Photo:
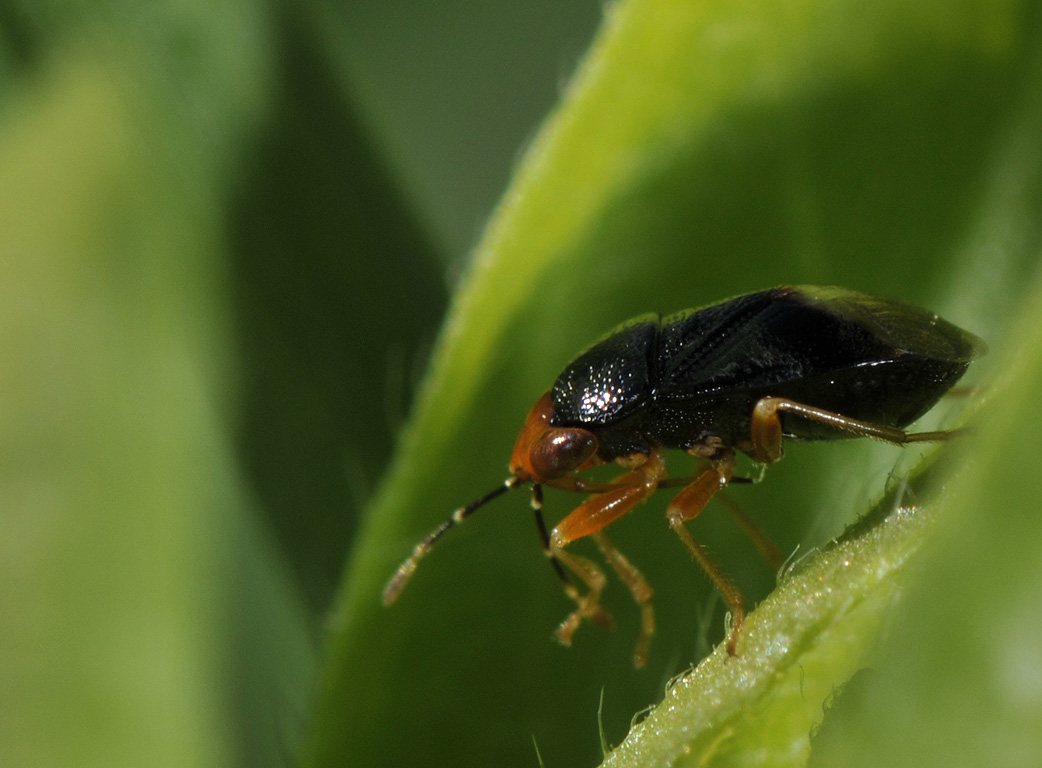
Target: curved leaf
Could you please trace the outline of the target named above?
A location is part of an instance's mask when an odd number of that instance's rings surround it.
[[[604,721],[609,740],[620,740],[633,712],[658,699],[663,685],[723,635],[719,610],[707,624],[699,618],[714,598],[662,520],[663,498],[613,526],[613,539],[645,572],[656,590],[660,630],[646,671],[634,673],[630,665],[637,611],[617,584],[605,598],[620,627],[613,635],[584,626],[570,652],[551,644],[551,629],[570,608],[542,557],[524,498],[502,499],[445,538],[391,611],[379,606],[382,584],[416,541],[457,507],[500,483],[516,431],[530,405],[572,355],[613,324],[646,310],[666,312],[783,282],[833,283],[928,304],[986,337],[1000,333],[1008,313],[990,300],[999,292],[1015,301],[1019,280],[1035,256],[1031,234],[1007,249],[1002,267],[986,275],[973,241],[973,220],[999,166],[995,156],[1035,83],[1021,67],[1038,30],[1026,24],[1026,3],[801,2],[776,5],[637,0],[611,6],[598,41],[521,165],[487,231],[442,335],[425,390],[373,506],[347,572],[335,614],[305,764],[532,764],[534,735],[547,766],[598,761],[597,701],[604,688]],[[796,446],[760,487],[736,491],[736,497],[790,551],[804,538],[817,547],[881,495],[897,452],[884,446]],[[708,513],[698,531],[737,581],[754,597],[765,595],[772,576],[740,538]],[[861,651],[853,649],[808,689],[819,699],[858,668]],[[566,512],[575,500],[559,493],[548,498],[550,514]],[[1037,165],[1024,167],[1028,190],[1038,177]]]

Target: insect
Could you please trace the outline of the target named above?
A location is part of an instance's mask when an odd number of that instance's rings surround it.
[[[574,359],[535,403],[522,427],[510,460],[510,475],[502,485],[460,509],[419,543],[389,581],[382,596],[387,606],[395,601],[422,559],[448,530],[505,492],[531,484],[533,508],[543,550],[576,607],[557,628],[558,641],[567,646],[584,619],[610,627],[612,620],[599,604],[606,577],[597,565],[566,550],[570,543],[589,535],[640,607],[642,620],[633,662],[644,665],[655,624],[651,589],[640,572],[607,539],[604,528],[649,498],[658,488],[683,486],[666,508],[666,519],[727,603],[732,615],[726,650],[734,656],[745,614],[742,595],[696,540],[687,526],[718,491],[734,481],[738,452],[765,466],[783,457],[783,439],[819,440],[868,437],[894,444],[949,440],[957,431],[908,432],[903,429],[928,411],[956,382],[985,347],[978,338],[926,310],[836,287],[782,286],[661,318],[655,314],[641,315],[615,328]],[[542,515],[543,485],[591,495],[548,533]],[[664,450],[683,450],[699,463],[697,471],[687,478],[667,478]],[[591,482],[577,473],[612,461],[624,471],[610,482]]]

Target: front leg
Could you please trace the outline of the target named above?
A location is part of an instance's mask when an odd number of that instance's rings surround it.
[[[564,645],[570,645],[575,631],[586,617],[603,624],[608,615],[599,605],[599,597],[605,582],[604,574],[592,563],[565,550],[566,545],[577,539],[593,535],[613,569],[630,589],[642,610],[642,630],[635,654],[635,664],[642,667],[654,625],[650,590],[639,573],[599,532],[652,495],[665,474],[665,465],[660,451],[656,450],[646,457],[635,457],[628,463],[643,462],[611,484],[611,489],[589,498],[558,524],[550,534],[545,551],[548,557],[563,564],[587,586],[588,592],[583,596],[566,582],[565,591],[577,604],[576,609],[562,622],[557,631],[557,638]]]

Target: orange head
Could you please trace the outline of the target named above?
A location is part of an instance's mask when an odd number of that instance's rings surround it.
[[[414,548],[413,552],[401,565],[384,588],[383,601],[386,606],[395,601],[410,579],[420,561],[446,532],[492,500],[511,490],[533,482],[533,499],[540,498],[539,484],[552,483],[575,471],[597,463],[596,454],[598,444],[596,436],[588,430],[575,427],[556,427],[551,424],[554,411],[548,391],[533,406],[520,432],[510,463],[511,475],[504,483],[483,496],[454,511],[451,517],[434,530]],[[545,539],[546,535],[539,516],[541,530]]]
[[[542,395],[532,408],[520,432],[511,457],[510,470],[519,482],[543,483],[558,479],[578,470],[593,466],[598,446],[597,438],[591,431],[578,427],[555,427],[550,422],[555,413],[549,391]]]

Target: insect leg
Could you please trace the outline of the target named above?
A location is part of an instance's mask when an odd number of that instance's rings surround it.
[[[591,534],[607,561],[619,578],[628,588],[641,610],[641,630],[634,653],[634,666],[639,669],[644,667],[651,638],[655,630],[655,619],[652,601],[653,591],[639,570],[628,561],[607,538],[602,530]]]
[[[986,391],[985,387],[973,385],[957,385],[948,390],[945,394],[945,397],[978,397]]]
[[[572,595],[577,602],[577,609],[564,620],[557,631],[558,640],[565,645],[570,645],[573,634],[585,617],[597,619],[598,614],[606,615],[598,604],[600,591],[603,587],[604,576],[593,564],[566,551],[564,547],[571,542],[583,537],[593,535],[631,510],[655,492],[659,479],[665,475],[665,464],[660,452],[656,451],[650,454],[642,464],[620,478],[611,490],[593,496],[574,510],[554,528],[549,537],[549,556],[556,558],[590,587],[590,593],[581,597]],[[605,553],[610,563],[618,573],[618,563]]]
[[[676,496],[667,508],[666,516],[670,525],[707,575],[730,609],[731,615],[731,625],[727,645],[728,655],[735,655],[738,636],[745,616],[742,593],[725,575],[691,533],[684,522],[694,519],[704,508],[715,493],[728,484],[734,468],[734,456],[732,454],[716,462]]]
[[[590,590],[585,597],[571,596],[577,600],[577,608],[562,622],[557,631],[558,640],[564,645],[570,645],[572,637],[584,617],[596,618],[600,614],[606,615],[599,605],[599,597],[605,582],[603,573],[588,561],[566,551],[564,547],[573,540],[592,534],[632,509],[645,498],[641,486],[625,486],[593,497],[582,504],[555,527],[550,536],[550,547],[551,557],[556,557],[586,583]]]
[[[581,610],[585,603],[589,603],[590,617],[599,624],[608,628],[613,626],[612,616],[596,605],[606,580],[602,572],[594,565],[584,559],[573,556],[569,557],[569,567],[580,577],[590,590],[590,594],[586,597],[581,596],[572,580],[564,569],[561,559],[551,550],[549,537],[542,514],[542,497],[541,486],[537,484],[533,487],[532,505],[543,551],[551,563],[563,586],[565,593],[576,602]],[[585,614],[580,610],[572,621],[576,626],[566,633],[567,641],[561,640],[562,644],[569,645],[571,636]],[[559,627],[558,636],[563,631]]]
[[[759,400],[754,408],[751,425],[751,438],[754,450],[753,457],[762,463],[772,463],[782,456],[782,434],[779,412],[786,412],[854,435],[873,438],[899,445],[915,442],[929,442],[950,440],[959,435],[962,430],[957,430],[910,433],[898,428],[854,419],[822,409],[783,398],[767,397]]]
[[[550,548],[549,541],[549,536],[542,513],[543,503],[542,487],[539,483],[533,485],[531,505],[534,512],[542,550],[550,561],[555,572],[565,586],[566,590],[570,587],[574,590],[574,585],[559,561],[554,555]]]
[[[762,528],[755,523],[730,497],[727,493],[721,492],[717,498],[728,513],[750,540],[764,559],[776,572],[781,570],[784,563],[784,558],[778,548]],[[735,483],[735,478],[732,478],[731,483]]]

